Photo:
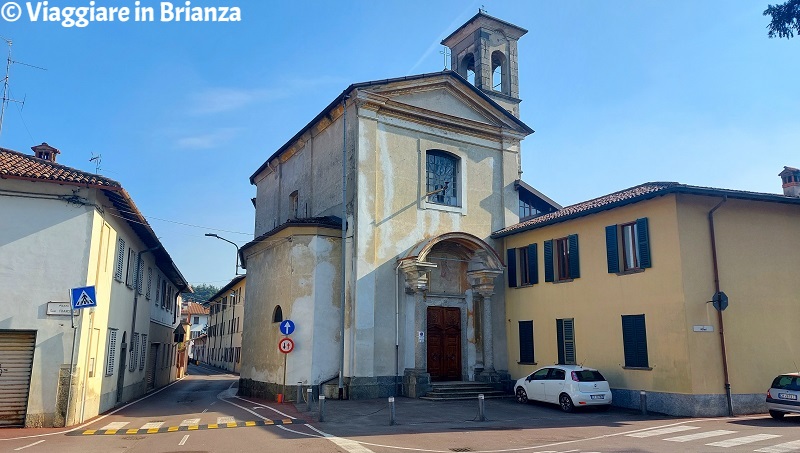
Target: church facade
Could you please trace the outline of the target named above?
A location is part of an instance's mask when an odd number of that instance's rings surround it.
[[[520,142],[534,130],[518,119],[517,40],[527,31],[480,12],[442,42],[451,50],[453,70],[351,85],[255,171],[249,180],[257,187],[255,239],[241,248],[242,263],[247,270],[248,301],[244,316],[240,394],[270,398],[280,394],[294,395],[294,387],[331,383],[348,399],[399,395],[424,396],[433,381],[475,380],[499,384],[509,380],[503,274],[502,242],[491,238],[491,233],[520,221],[521,197],[552,208],[545,197],[536,197],[520,179]],[[285,355],[277,345],[288,334],[279,327],[290,318],[297,328],[289,336],[295,348]]]

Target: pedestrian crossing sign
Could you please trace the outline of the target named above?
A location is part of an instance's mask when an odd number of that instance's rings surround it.
[[[96,307],[97,305],[95,291],[95,286],[86,286],[88,287],[71,288],[71,303],[73,310]]]

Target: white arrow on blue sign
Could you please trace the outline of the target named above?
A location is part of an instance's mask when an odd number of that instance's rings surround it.
[[[71,288],[71,305],[74,310],[95,307],[97,306],[95,290],[95,286],[86,286],[88,287]]]
[[[280,329],[281,333],[285,335],[289,335],[293,333],[295,329],[295,323],[292,321],[287,319],[287,320],[282,321],[280,325]]]

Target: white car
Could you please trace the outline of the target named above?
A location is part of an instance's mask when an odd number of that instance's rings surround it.
[[[519,379],[514,386],[516,398],[519,403],[525,403],[529,400],[558,404],[564,412],[572,412],[576,407],[597,406],[604,410],[610,408],[612,401],[612,396],[609,385],[601,373],[597,370],[576,365],[554,365],[539,369],[530,375]]]
[[[766,397],[766,401],[767,407],[771,416],[776,419],[782,419],[786,413],[800,413],[800,372],[788,373],[777,376],[773,381],[771,387],[768,391]]]

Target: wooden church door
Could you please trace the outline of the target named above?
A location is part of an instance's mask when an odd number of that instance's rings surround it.
[[[461,380],[461,314],[459,308],[449,307],[427,307],[427,368],[433,381]]]

